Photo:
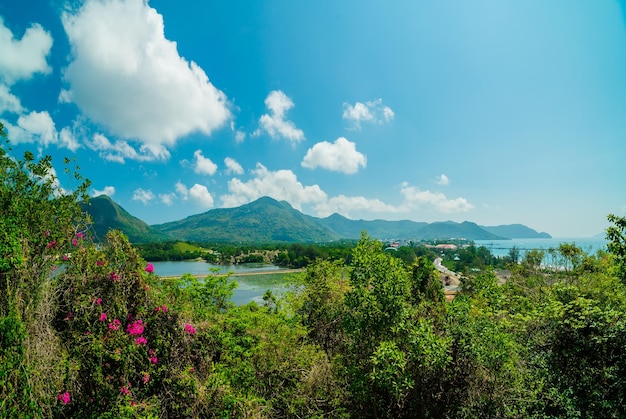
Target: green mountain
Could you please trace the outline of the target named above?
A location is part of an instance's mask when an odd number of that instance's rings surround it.
[[[305,215],[294,209],[285,201],[280,202],[268,197],[263,197],[255,201],[235,208],[225,208],[215,209],[177,221],[153,226],[160,231],[180,240],[203,242],[244,242],[248,243],[289,242],[327,242],[342,238],[318,223],[316,218]]]
[[[461,223],[447,221],[445,222],[436,222],[428,224],[419,230],[419,239],[423,240],[446,239],[456,238],[456,239],[479,240],[492,240],[505,239],[506,237],[499,236],[486,231],[476,224],[472,222],[465,221]]]
[[[535,230],[521,224],[510,224],[512,225],[488,226],[480,226],[482,229],[495,235],[512,239],[537,238],[551,238],[550,234],[543,232],[538,232]]]
[[[349,239],[358,239],[363,230],[367,231],[371,238],[415,238],[419,236],[419,230],[429,224],[424,222],[416,222],[408,220],[395,221],[377,220],[370,221],[362,220],[352,220],[335,213],[330,216],[322,219],[317,219],[320,224],[336,233],[339,237]]]
[[[110,228],[122,230],[134,244],[172,240],[199,242],[239,242],[250,243],[295,242],[303,243],[326,242],[342,239],[358,239],[362,231],[367,231],[371,237],[381,239],[400,239],[423,240],[462,238],[470,240],[494,240],[508,238],[530,238],[551,237],[546,233],[539,233],[525,226],[518,224],[506,226],[484,227],[471,222],[456,223],[451,221],[430,223],[409,221],[363,220],[351,220],[338,214],[323,218],[308,216],[296,210],[287,202],[265,197],[239,207],[215,209],[177,221],[151,226],[131,215],[107,196],[103,195],[92,199],[83,207],[91,216],[94,222],[93,229],[98,240],[102,239]]]
[[[92,228],[97,240],[103,240],[107,232],[111,229],[119,229],[129,238],[130,243],[145,243],[172,240],[168,235],[150,226],[141,220],[133,216],[116,203],[106,195],[102,195],[90,199],[88,203],[82,203],[81,206],[91,217],[93,222]]]

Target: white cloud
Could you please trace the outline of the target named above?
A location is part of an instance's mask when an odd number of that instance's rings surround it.
[[[17,125],[13,125],[9,123],[5,124],[10,138],[13,143],[38,143],[40,147],[45,148],[52,144],[58,144],[58,136],[54,122],[47,111],[39,112],[34,111],[27,114],[21,115],[17,121]]]
[[[417,209],[425,206],[429,206],[440,212],[446,213],[461,212],[465,212],[471,210],[474,206],[468,202],[465,198],[460,197],[455,199],[449,199],[442,193],[437,193],[429,191],[423,191],[417,188],[404,183],[401,188],[401,192],[404,197],[406,206],[410,209]]]
[[[242,167],[237,161],[232,158],[228,157],[224,158],[224,162],[227,168],[226,170],[226,174],[236,174],[240,175],[244,173],[244,171]]]
[[[68,149],[74,152],[81,147],[80,143],[79,143],[71,129],[68,127],[64,127],[61,131],[59,135],[59,145]]]
[[[0,59],[0,79],[10,85],[19,80],[25,80],[31,78],[35,73],[47,74],[51,71],[51,67],[47,64],[47,56],[49,55],[53,41],[52,36],[38,24],[33,24],[26,30],[21,39],[16,39],[13,34],[4,24],[2,17],[0,17]]]
[[[236,143],[241,143],[245,140],[246,136],[246,133],[242,131],[238,130],[236,130],[235,133],[235,139]]]
[[[351,142],[344,137],[340,137],[333,143],[324,141],[316,144],[308,150],[301,164],[303,167],[312,169],[319,167],[329,170],[351,174],[356,173],[360,167],[366,167],[366,157],[361,153],[356,150],[355,143]]]
[[[181,199],[186,200],[188,199],[188,195],[189,193],[188,189],[184,184],[179,181],[175,184],[176,193],[177,192],[179,196],[180,194]]]
[[[173,205],[174,201],[175,197],[176,199],[176,194],[174,193],[170,193],[166,194],[159,194],[159,197],[162,203],[168,206],[169,206]]]
[[[294,144],[305,139],[303,131],[297,128],[294,123],[285,119],[285,115],[288,110],[294,107],[293,101],[280,90],[276,90],[270,92],[265,100],[266,107],[270,110],[270,114],[263,114],[259,120],[259,128],[255,131],[254,135],[260,135],[262,131],[266,132],[273,138],[285,138],[289,140]]]
[[[351,129],[361,130],[361,122],[368,122],[377,124],[381,124],[390,121],[394,118],[395,114],[391,108],[382,104],[382,99],[380,98],[365,103],[357,102],[353,105],[346,103],[343,104],[344,111],[342,117],[350,122],[351,122]]]
[[[208,158],[204,157],[201,150],[196,150],[194,153],[195,162],[194,165],[194,171],[199,174],[214,175],[217,170],[217,165]]]
[[[91,141],[84,142],[88,148],[99,152],[100,157],[108,161],[121,163],[125,163],[125,159],[129,159],[139,161],[167,160],[170,156],[169,152],[165,147],[157,145],[142,145],[138,151],[127,142],[122,140],[112,142],[105,136],[101,134],[95,134]]]
[[[194,184],[189,190],[189,198],[195,202],[203,208],[209,208],[213,207],[214,201],[212,196],[205,185],[198,184]]]
[[[450,184],[450,180],[445,174],[441,174],[436,180],[435,182],[440,185],[445,186],[449,185]]]
[[[12,143],[16,144],[25,143],[33,143],[37,144],[40,152],[51,145],[55,145],[60,148],[66,148],[73,152],[81,147],[70,128],[68,127],[63,128],[59,134],[57,131],[54,122],[47,111],[38,112],[34,111],[20,115],[15,126],[7,121],[3,121],[9,137]]]
[[[252,171],[254,178],[246,182],[244,182],[237,178],[231,179],[228,184],[229,194],[220,196],[225,207],[235,207],[255,200],[263,196],[269,196],[275,199],[288,201],[294,208],[301,209],[302,204],[313,203],[318,203],[326,201],[327,197],[318,185],[306,186],[299,182],[295,174],[289,170],[270,171],[260,163],[257,163],[256,169]]]
[[[189,201],[193,202],[202,208],[205,209],[213,207],[214,203],[213,197],[206,186],[196,183],[190,188],[179,181],[175,184],[176,194],[172,193],[167,196],[161,196],[163,202],[169,205],[164,199],[171,200],[177,195],[184,201]]]
[[[348,197],[344,195],[339,195],[317,205],[315,207],[318,217],[325,217],[334,213],[338,213],[350,219],[355,212],[366,213],[396,213],[400,211],[399,209],[391,205],[386,204],[378,199],[368,199],[362,196],[354,197]]]
[[[12,94],[7,86],[0,84],[0,115],[5,112],[20,114],[24,110],[18,97]]]
[[[111,186],[105,186],[103,190],[92,189],[91,194],[92,197],[96,197],[102,195],[108,195],[106,196],[112,197],[115,193],[115,187]]]
[[[108,129],[111,134],[127,139],[136,139],[153,152],[166,145],[173,145],[180,138],[194,132],[210,133],[221,126],[231,117],[226,96],[211,83],[205,73],[198,65],[183,58],[178,53],[176,43],[165,38],[163,17],[144,0],[86,0],[81,8],[73,13],[67,12],[63,14],[62,21],[72,48],[71,61],[64,74],[68,89],[60,94],[60,99],[73,102],[90,118]]]
[[[145,206],[146,205],[155,198],[155,197],[154,193],[150,190],[145,190],[141,188],[139,188],[134,191],[133,195],[132,200],[139,201],[143,202]]]

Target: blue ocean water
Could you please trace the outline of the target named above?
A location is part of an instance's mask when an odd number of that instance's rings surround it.
[[[519,249],[522,258],[526,251],[535,249],[546,250],[552,248],[556,249],[562,243],[574,244],[579,247],[584,251],[590,254],[594,254],[599,250],[606,250],[607,241],[601,237],[594,237],[590,238],[559,238],[537,239],[523,239],[501,240],[479,240],[475,241],[476,246],[483,246],[490,250],[493,255],[501,257],[508,255],[511,248],[515,247]]]

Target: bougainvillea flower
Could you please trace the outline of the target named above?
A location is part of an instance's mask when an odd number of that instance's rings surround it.
[[[64,392],[57,395],[57,399],[63,403],[63,404],[67,404],[71,402],[70,393],[67,391]]]
[[[144,326],[142,320],[137,320],[132,323],[128,324],[126,331],[131,335],[141,335],[144,331]]]

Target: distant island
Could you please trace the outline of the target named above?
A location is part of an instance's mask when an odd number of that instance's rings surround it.
[[[539,232],[521,224],[493,226],[483,226],[467,221],[459,223],[450,221],[429,223],[406,220],[397,221],[377,220],[352,220],[336,213],[324,218],[309,216],[295,209],[287,202],[264,197],[238,207],[214,209],[176,221],[151,226],[128,212],[105,194],[90,199],[82,208],[92,216],[96,238],[102,238],[110,228],[118,229],[125,233],[133,243],[146,243],[158,241],[177,240],[194,242],[291,243],[312,243],[329,242],[344,239],[358,239],[362,231],[367,231],[371,238],[411,240],[415,241],[456,239],[475,240],[499,240],[523,238],[550,238],[549,233]]]

